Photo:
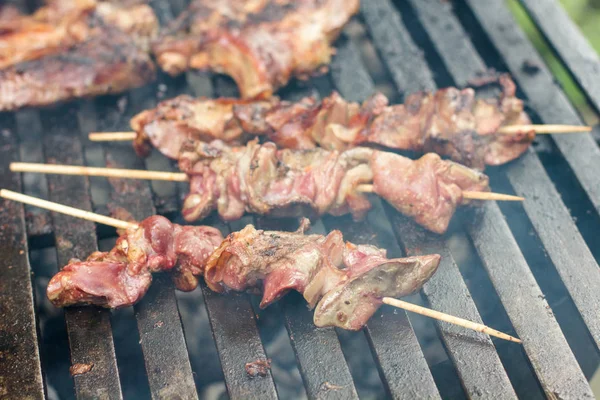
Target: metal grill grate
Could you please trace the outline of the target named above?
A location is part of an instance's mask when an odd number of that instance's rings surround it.
[[[522,348],[492,341],[488,336],[437,323],[434,340],[442,343],[459,388],[449,389],[448,376],[433,365],[425,350],[419,319],[384,307],[372,319],[363,332],[371,354],[361,354],[374,361],[386,394],[392,398],[489,397],[505,398],[534,397],[584,398],[593,396],[584,372],[590,370],[577,341],[590,342],[592,365],[600,360],[600,269],[590,249],[597,241],[573,217],[565,203],[572,204],[573,194],[563,193],[561,180],[575,181],[580,200],[592,208],[592,222],[600,215],[600,176],[594,168],[600,166],[600,150],[590,135],[555,136],[538,140],[542,149],[551,147],[567,170],[561,176],[553,172],[534,148],[512,164],[491,172],[492,183],[529,199],[523,205],[500,207],[494,203],[458,217],[449,234],[442,237],[425,232],[378,200],[366,221],[355,225],[347,219],[325,218],[312,226],[314,233],[340,228],[349,241],[378,244],[392,255],[436,252],[443,256],[442,266],[422,291],[424,302],[441,311],[486,323],[491,314],[463,262],[476,259],[475,274],[485,275],[490,297],[500,300],[492,312],[501,315],[498,321],[525,341]],[[383,85],[393,98],[401,99],[404,94],[448,84],[463,85],[490,66],[511,72],[534,114],[545,123],[582,123],[576,112],[501,0],[462,0],[451,4],[442,0],[362,0],[360,16],[336,44],[338,50],[329,76],[282,90],[282,96],[289,99],[336,89],[348,100],[361,101]],[[31,399],[51,397],[46,391],[28,249],[55,247],[59,266],[73,257],[83,257],[97,249],[99,240],[115,233],[71,218],[2,201],[0,221],[0,398],[15,393]],[[145,167],[130,147],[119,145],[93,146],[84,136],[91,130],[124,130],[133,114],[156,103],[157,97],[188,93],[196,95],[235,95],[235,88],[222,78],[190,72],[180,79],[161,77],[157,83],[122,96],[72,103],[50,110],[0,114],[0,187],[20,191],[24,188],[19,175],[8,173],[8,164],[15,160],[77,164],[93,162],[95,152],[103,151],[102,165],[129,168]],[[195,332],[184,332],[172,283],[164,277],[157,277],[146,297],[134,309],[149,391],[153,398],[198,398],[196,377],[205,372],[193,367],[186,344]],[[230,398],[278,398],[277,380],[270,372],[265,378],[251,379],[245,375],[244,363],[267,357],[256,310],[248,294],[218,296],[203,286],[193,295],[206,309],[221,365],[209,365],[205,368],[221,368]],[[287,331],[308,398],[358,398],[356,373],[349,365],[350,356],[335,329],[316,329],[312,322],[312,314],[297,296],[289,296],[274,308]],[[61,176],[33,179],[26,175],[25,191],[58,202],[90,210],[109,212],[103,204],[126,209],[138,220],[158,212],[174,216],[185,188],[180,185]],[[72,363],[94,363],[91,372],[73,377],[76,398],[123,398],[122,382],[128,371],[119,370],[109,311],[91,308],[77,308],[64,311]],[[598,111],[600,92],[593,74],[600,71],[600,61],[555,0],[522,2]],[[567,325],[571,320],[555,316],[547,299],[546,271],[557,281],[584,332],[572,333]],[[357,28],[365,30],[383,66],[378,80],[366,62]],[[216,220],[207,221],[227,233],[252,222],[260,226],[282,227],[281,222],[249,217],[228,226]],[[151,1],[163,23],[184,8],[184,1],[169,2]],[[165,159],[155,155],[144,161],[147,168],[174,169]],[[524,389],[521,371],[527,371],[537,389]],[[467,259],[455,243],[465,243],[474,253]],[[534,247],[546,253],[544,258],[536,258]],[[523,225],[532,235],[521,233]],[[522,66],[535,65],[534,72]]]

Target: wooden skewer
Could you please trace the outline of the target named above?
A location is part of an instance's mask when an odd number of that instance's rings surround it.
[[[45,164],[14,162],[10,164],[10,170],[14,172],[22,172],[88,176],[96,176],[132,179],[163,180],[164,181],[187,181],[188,177],[185,173],[154,171],[128,169],[106,168],[52,164]],[[490,192],[463,191],[463,198],[477,200],[516,201],[524,201],[523,197]],[[362,192],[373,193],[373,185],[369,184],[357,185],[356,190]]]
[[[130,131],[132,132],[94,132],[90,133],[88,137],[90,141],[129,141],[134,140],[137,136],[136,132]]]
[[[463,191],[462,194],[464,199],[477,200],[484,200],[493,201],[491,200],[500,201],[523,201],[526,199],[523,197],[517,196],[500,193],[488,192],[467,191]]]
[[[14,172],[22,172],[88,176],[94,176],[111,177],[124,179],[138,179],[172,181],[187,181],[188,177],[185,173],[153,171],[129,169],[107,168],[50,164],[14,162],[10,164],[10,170]],[[524,201],[523,197],[490,192],[463,191],[463,198],[477,200],[516,201]],[[363,184],[357,186],[356,190],[362,192],[373,193],[373,184]]]
[[[79,166],[49,164],[27,163],[15,162],[10,164],[10,170],[14,172],[27,172],[53,174],[88,176],[97,176],[121,178],[155,180],[178,181],[187,181],[189,177],[184,173],[169,172],[111,168],[106,168]]]
[[[481,200],[512,201],[523,201],[526,200],[522,197],[500,193],[488,192],[466,191],[462,192],[464,199]],[[373,193],[373,184],[362,184],[357,186],[357,191],[368,193]]]
[[[125,229],[139,227],[136,223],[129,222],[105,216],[91,212],[52,202],[4,189],[0,189],[0,197],[46,209],[60,213],[114,227],[118,229]]]
[[[571,125],[559,125],[541,124],[539,125],[510,125],[501,127],[498,131],[498,133],[505,134],[515,134],[517,133],[533,131],[537,134],[550,134],[567,133],[590,132],[593,128],[589,126]]]
[[[530,125],[511,125],[500,127],[497,133],[506,134],[514,134],[524,132],[534,131],[537,134],[577,133],[582,132],[590,132],[593,128],[589,126],[573,125],[547,124],[534,124]],[[133,131],[126,131],[124,132],[93,132],[89,134],[89,140],[98,142],[109,141],[129,141],[133,140],[137,137],[137,133]]]
[[[101,215],[91,212],[71,207],[4,189],[0,189],[0,197],[46,209],[79,218],[115,227],[119,229],[138,228],[138,224],[117,219]],[[392,298],[386,297],[382,300],[386,304],[424,315],[436,319],[453,324],[484,333],[517,343],[521,343],[521,340],[488,327],[484,325],[480,324],[447,314]]]
[[[520,339],[514,337],[494,329],[482,324],[473,322],[468,320],[453,316],[403,301],[394,298],[384,297],[383,299],[383,303],[402,309],[420,314],[425,316],[480,332],[506,340],[517,343],[523,343]]]

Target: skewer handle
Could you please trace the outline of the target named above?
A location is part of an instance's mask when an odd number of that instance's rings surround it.
[[[27,163],[15,162],[10,164],[10,170],[14,172],[23,172],[53,174],[95,176],[122,178],[135,179],[159,180],[172,181],[187,181],[189,177],[184,173],[138,170],[132,169],[104,168],[80,166],[49,164]]]
[[[514,201],[523,201],[526,200],[522,197],[500,193],[488,192],[466,191],[462,192],[464,199],[481,200]],[[361,185],[357,185],[356,190],[360,192],[369,193],[373,193],[373,184],[362,184]]]
[[[517,343],[521,343],[523,342],[519,339],[491,328],[485,325],[477,323],[437,311],[423,307],[400,300],[387,297],[383,297],[383,303],[399,308],[442,321],[477,331],[509,341]]]
[[[0,197],[46,209],[67,215],[114,227],[118,229],[125,229],[139,227],[136,223],[129,222],[102,215],[52,202],[4,189],[0,189]]]
[[[90,133],[88,137],[90,141],[100,142],[107,141],[130,141],[136,139],[138,133],[130,131],[132,132],[94,132]]]
[[[537,134],[550,134],[567,133],[590,132],[593,128],[588,126],[574,125],[562,125],[540,124],[536,125],[534,124],[532,125],[509,125],[501,127],[498,131],[498,133],[505,134],[515,134],[525,132],[533,131]]]
[[[505,194],[500,193],[488,192],[467,191],[463,191],[462,194],[464,199],[477,200],[487,200],[492,201],[490,200],[503,201],[522,201],[526,200],[523,197]]]

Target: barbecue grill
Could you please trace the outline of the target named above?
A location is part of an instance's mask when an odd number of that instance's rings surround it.
[[[229,398],[356,398],[360,395],[399,398],[593,398],[589,382],[600,362],[600,271],[598,267],[600,212],[600,150],[592,135],[556,135],[536,138],[535,146],[514,163],[490,171],[493,190],[525,196],[524,204],[498,205],[490,201],[478,210],[461,212],[445,236],[428,233],[377,200],[365,223],[353,223],[350,219],[328,217],[312,225],[313,232],[341,229],[347,240],[387,247],[389,255],[441,253],[440,269],[412,301],[496,328],[523,339],[523,346],[492,340],[486,335],[383,307],[360,333],[314,328],[312,314],[299,296],[290,295],[268,310],[258,311],[255,299],[245,294],[216,295],[206,288],[177,296],[168,277],[157,276],[145,298],[131,310],[113,312],[88,306],[57,311],[48,307],[43,292],[36,293],[58,266],[114,243],[115,230],[10,202],[0,202],[0,398],[50,398],[69,397],[111,399],[127,397],[180,398],[211,397],[222,379]],[[465,86],[491,68],[512,73],[536,123],[582,124],[581,118],[501,0],[462,0],[450,3],[442,0],[363,0],[359,18],[352,22],[336,44],[337,53],[328,75],[303,83],[296,82],[279,92],[284,99],[297,99],[306,95],[326,96],[334,88],[350,101],[362,101],[377,88],[397,102],[407,93],[450,85]],[[235,86],[223,77],[190,72],[177,80],[162,75],[158,82],[126,94],[70,103],[52,109],[0,114],[0,186],[103,214],[124,209],[140,220],[157,212],[175,218],[185,189],[181,184],[50,175],[38,177],[9,173],[8,163],[18,161],[174,170],[175,166],[158,154],[141,161],[128,144],[97,145],[85,139],[89,131],[126,130],[130,117],[161,99],[182,93],[210,96],[236,95]],[[600,60],[555,0],[522,0],[524,6],[596,109],[600,111]],[[252,222],[263,228],[295,229],[294,222],[249,217],[227,225],[213,217],[203,223],[219,227],[225,234]],[[184,2],[154,0],[152,4],[163,24],[185,7]],[[275,367],[264,377],[248,377],[245,363],[272,358]],[[91,365],[91,371],[68,378],[68,365]]]

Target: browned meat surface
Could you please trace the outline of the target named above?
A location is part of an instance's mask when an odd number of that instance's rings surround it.
[[[192,221],[204,218],[215,209],[224,220],[237,220],[246,212],[278,216],[319,216],[325,214],[340,215],[351,213],[356,220],[362,219],[371,206],[367,194],[357,191],[357,185],[374,183],[373,192],[389,202],[399,211],[433,232],[444,233],[458,205],[465,204],[462,191],[489,191],[488,178],[484,174],[447,160],[443,160],[436,154],[428,153],[416,161],[396,154],[358,147],[341,152],[317,148],[306,150],[278,149],[271,141],[261,145],[255,140],[242,147],[230,147],[219,141],[208,144],[197,142],[184,145],[179,161],[180,168],[189,175],[190,192],[185,199],[182,212],[185,220]]]
[[[323,71],[330,62],[333,51],[331,44],[337,37],[341,29],[358,9],[360,0],[194,0],[189,7],[161,36],[153,48],[158,64],[169,74],[176,75],[190,68],[208,69],[229,75],[235,80],[243,98],[268,97],[278,88],[284,85],[293,77],[304,78]]]
[[[177,158],[181,146],[186,140],[207,141],[219,139],[233,146],[246,141],[253,135],[263,136],[282,148],[309,149],[318,146],[328,149],[342,151],[358,145],[376,145],[398,150],[411,150],[423,153],[434,152],[470,167],[482,169],[487,165],[499,165],[517,158],[528,148],[535,136],[534,132],[522,132],[518,134],[502,134],[496,133],[501,126],[531,123],[524,111],[522,101],[516,98],[514,83],[505,74],[499,78],[504,93],[498,99],[475,99],[473,89],[446,88],[433,93],[419,93],[408,96],[404,104],[388,106],[387,97],[377,93],[362,104],[347,102],[335,92],[319,102],[311,97],[292,103],[273,98],[269,101],[243,101],[232,99],[195,99],[184,96],[162,102],[154,109],[142,112],[132,120],[132,127],[138,134],[135,143],[138,154],[145,155],[151,144],[168,157]]]
[[[368,165],[372,149],[358,148],[341,153],[320,148],[305,150],[277,149],[274,143],[259,144],[255,140],[242,147],[230,147],[219,141],[209,144],[196,142],[197,147],[185,148],[180,159],[180,168],[190,175],[190,192],[184,202],[183,215],[186,220],[191,221],[203,218],[216,209],[224,220],[237,220],[246,212],[278,216],[316,216],[328,213],[335,215],[350,213],[358,220],[370,209],[370,203],[366,196],[353,190],[356,185],[371,182],[372,174]]]
[[[158,30],[158,23],[150,7],[146,5],[141,5],[124,8],[108,3],[89,0],[53,2],[30,16],[21,16],[15,19],[0,21],[0,111],[11,110],[26,106],[42,106],[74,98],[120,92],[130,88],[140,86],[154,78],[154,65],[148,53],[149,42]]]
[[[531,131],[517,134],[501,134],[497,132],[501,126],[532,123],[523,110],[523,101],[515,97],[515,85],[508,76],[503,75],[498,79],[504,91],[498,99],[475,99],[474,89],[445,88],[434,93],[417,93],[409,96],[403,105],[390,106],[374,119],[370,127],[358,136],[355,143],[376,144],[395,149],[412,150],[423,152],[433,152],[448,157],[461,164],[482,170],[488,165],[501,165],[516,158],[525,152],[535,137],[535,133]]]
[[[218,231],[209,227],[178,226],[161,217],[154,216],[143,221],[138,228],[127,230],[118,240],[114,248],[108,253],[95,252],[85,261],[73,260],[51,279],[47,291],[48,298],[57,306],[92,304],[111,308],[132,305],[142,297],[151,283],[151,273],[165,271],[172,273],[179,289],[190,290],[196,287],[199,275],[203,275],[208,286],[215,291],[262,289],[261,308],[276,301],[291,289],[300,292],[315,311],[314,319],[316,326],[332,326],[355,330],[362,327],[382,303],[381,298],[388,296],[403,296],[420,289],[436,270],[440,259],[440,255],[431,255],[387,260],[386,251],[372,246],[344,242],[341,232],[333,231],[327,235],[305,235],[303,231],[308,228],[308,220],[304,220],[297,232],[263,231],[250,225],[223,240]]]
[[[374,152],[371,164],[373,172],[373,182],[374,192],[381,196],[403,214],[412,218],[419,224],[436,233],[444,233],[458,205],[467,203],[462,196],[463,191],[489,191],[489,180],[487,176],[479,172],[451,161],[441,160],[437,154],[429,153],[417,160],[412,160],[392,153],[380,152]]]
[[[265,360],[257,360],[245,364],[245,368],[247,375],[252,378],[260,376],[261,377],[266,377],[268,374],[268,372],[271,368],[271,359],[267,359]]]
[[[72,365],[69,369],[71,376],[74,376],[84,374],[90,372],[93,368],[94,364],[92,363],[77,363]]]
[[[214,248],[220,244],[223,238],[217,229],[204,226],[182,226],[170,223],[165,217],[155,216],[146,219],[140,224],[140,228],[126,231],[118,240],[114,248],[109,252],[95,252],[84,261],[74,259],[51,279],[47,289],[48,298],[57,306],[66,306],[78,304],[92,304],[113,308],[132,305],[144,295],[152,281],[151,272],[171,271],[178,289],[187,291],[196,288],[197,278],[202,272],[201,268]]]
[[[131,120],[131,127],[139,134],[134,142],[134,146],[138,154],[144,156],[148,154],[151,145],[161,150],[162,153],[171,158],[177,158],[182,145],[189,140],[209,142],[215,139],[219,139],[232,144],[244,141],[249,134],[245,132],[251,129],[253,134],[262,134],[267,131],[266,127],[262,130],[250,126],[254,114],[263,109],[269,109],[277,104],[279,100],[249,102],[244,100],[234,99],[194,99],[187,95],[183,95],[162,102],[155,108],[141,112]],[[245,120],[236,117],[239,106],[243,109]]]

